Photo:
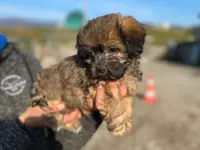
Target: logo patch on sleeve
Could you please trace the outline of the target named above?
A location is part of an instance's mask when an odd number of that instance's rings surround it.
[[[11,96],[16,96],[22,93],[23,92],[25,87],[27,83],[27,81],[22,78],[21,77],[21,76],[13,74],[14,75],[9,75],[4,78],[0,83],[0,90],[1,88],[4,92],[5,90],[5,93]]]

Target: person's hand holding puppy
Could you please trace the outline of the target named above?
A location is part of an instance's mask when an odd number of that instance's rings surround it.
[[[118,85],[117,82],[110,82],[109,84],[110,90],[112,94],[113,97],[118,100],[122,100],[127,94],[127,88],[125,83],[123,82]],[[96,96],[96,108],[99,110],[103,109],[104,105],[105,91],[104,87],[100,85],[99,87],[98,85]]]
[[[109,82],[108,85],[105,85],[106,88],[102,87],[104,86],[100,86],[97,88],[96,101],[96,107],[100,112],[100,114],[104,117],[107,124],[108,129],[115,135],[131,134],[132,128],[132,97],[128,96],[128,90],[126,85],[124,81],[118,82],[120,81],[116,82]],[[105,91],[110,93],[110,97],[105,98]],[[109,91],[105,90],[109,89]]]
[[[47,110],[44,110],[39,107],[40,106],[34,107],[28,107],[28,109],[23,113],[19,116],[19,119],[22,123],[31,128],[46,127],[48,127],[48,125],[44,124],[44,122],[42,120],[42,116],[49,113],[62,111],[62,110],[66,109],[66,105],[61,103],[60,104],[54,105],[51,109]],[[80,111],[76,110],[71,113],[64,116],[64,123],[69,123],[73,122],[76,118],[81,116],[81,115]]]

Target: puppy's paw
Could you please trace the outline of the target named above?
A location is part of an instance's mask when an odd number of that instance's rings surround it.
[[[67,123],[65,125],[64,120],[64,114],[56,112],[57,113],[51,113],[44,115],[42,119],[43,123],[47,125],[47,126],[52,128],[54,131],[58,132],[63,129],[77,134],[81,131],[82,127],[81,123],[80,122],[80,117],[76,118],[73,122]]]
[[[131,134],[132,130],[132,97],[124,97],[122,101],[111,99],[108,101],[112,102],[108,107],[100,111],[103,116],[105,116],[105,120],[107,123],[108,130],[114,135],[116,136],[120,136],[124,135]]]
[[[82,130],[82,126],[80,122],[80,120],[78,120],[72,123],[68,123],[64,125],[64,129],[65,129],[76,134],[77,134]]]
[[[48,107],[48,104],[46,99],[45,96],[37,95],[31,98],[31,106],[34,107],[38,106],[41,107]]]
[[[61,113],[57,113],[57,112],[55,113],[49,113],[42,116],[42,120],[43,124],[44,124],[51,128],[55,131],[60,131],[62,128],[63,115]]]

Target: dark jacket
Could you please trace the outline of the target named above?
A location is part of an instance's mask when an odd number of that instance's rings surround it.
[[[82,120],[83,124],[83,129],[80,134],[76,135],[73,133],[65,131],[60,132],[55,134],[52,130],[48,129],[38,129],[36,133],[38,138],[33,140],[32,137],[19,123],[16,118],[28,107],[29,103],[29,93],[32,87],[32,84],[35,78],[37,72],[41,71],[41,68],[39,62],[27,53],[16,48],[15,43],[9,43],[8,45],[0,56],[0,150],[22,150],[26,149],[33,150],[70,150],[79,150],[83,146],[84,146],[96,130],[96,122],[85,117],[84,116]]]

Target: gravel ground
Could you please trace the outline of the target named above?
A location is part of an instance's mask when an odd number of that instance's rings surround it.
[[[153,73],[155,82],[156,89],[157,103],[155,104],[147,104],[138,97],[134,98],[134,132],[133,136],[121,138],[114,138],[107,132],[104,122],[93,137],[85,146],[83,150],[147,150],[199,150],[200,146],[200,108],[200,94],[198,94],[200,87],[200,83],[199,70],[191,67],[187,67],[182,65],[174,64],[164,61],[157,60],[157,57],[165,50],[161,47],[158,47],[147,45],[145,51],[142,61],[141,67],[144,73],[144,77],[140,87],[138,90],[138,94],[144,94],[144,87],[146,84],[146,78],[149,73]],[[73,54],[74,53],[68,50],[65,56]],[[62,55],[64,57],[63,52]]]
[[[157,103],[153,105],[146,104],[141,101],[136,101],[134,108],[135,108],[135,132],[133,140],[133,149],[140,150],[198,150],[200,147],[200,117],[200,95],[198,93],[200,86],[200,78],[195,74],[199,71],[195,68],[187,67],[183,65],[173,64],[168,62],[160,61],[156,59],[162,53],[163,49],[153,47],[148,50],[152,52],[147,55],[148,61],[142,64],[145,76],[151,72],[154,74],[155,86],[156,84]]]

